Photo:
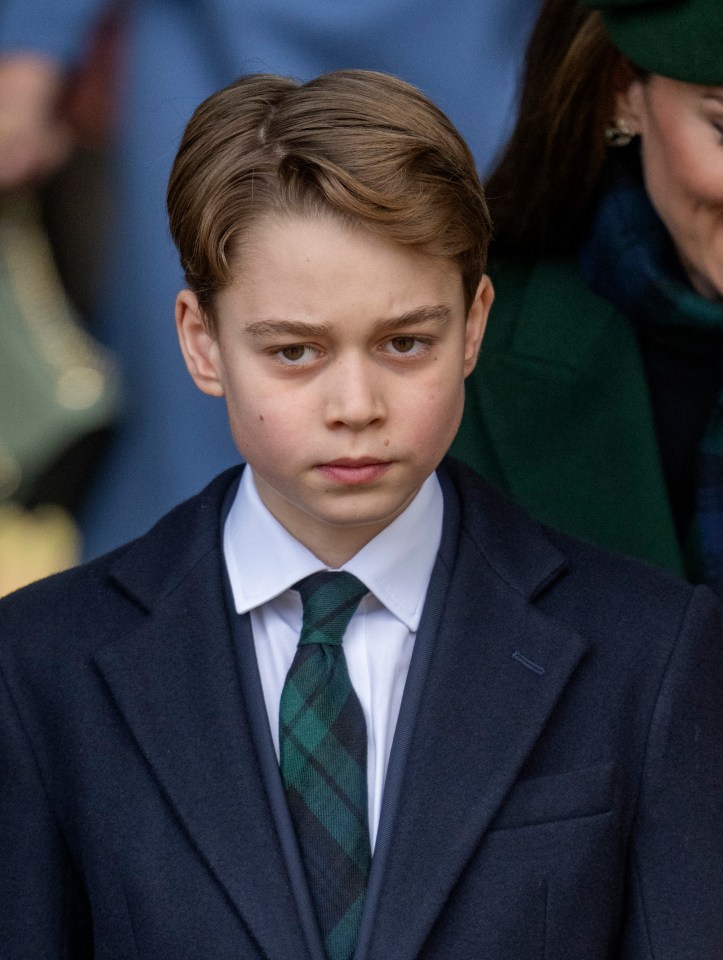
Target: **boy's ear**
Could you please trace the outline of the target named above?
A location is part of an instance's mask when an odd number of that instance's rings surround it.
[[[478,287],[467,317],[465,335],[464,376],[467,377],[475,368],[480,347],[484,334],[490,309],[494,299],[494,288],[489,277],[484,274]]]
[[[210,333],[203,311],[196,296],[192,291],[186,289],[179,292],[175,305],[175,317],[178,337],[185,362],[190,374],[198,388],[207,395],[220,397],[224,395],[219,352],[217,339]]]

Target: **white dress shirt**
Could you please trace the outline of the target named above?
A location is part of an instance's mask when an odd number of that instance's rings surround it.
[[[342,567],[362,581],[371,593],[363,598],[346,631],[343,644],[350,678],[364,711],[367,728],[367,759],[370,839],[374,849],[389,756],[416,635],[442,532],[443,496],[436,474],[431,474],[407,509]],[[301,595],[290,587],[312,573],[330,569],[296,539],[270,514],[258,494],[251,469],[246,467],[224,527],[224,553],[237,613],[250,612],[257,661],[274,745],[279,758],[279,707],[282,688],[296,652],[302,623]]]

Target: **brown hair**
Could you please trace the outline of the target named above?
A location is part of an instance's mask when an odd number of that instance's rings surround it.
[[[197,108],[186,129],[170,177],[167,200],[171,232],[190,288],[195,292],[207,317],[213,324],[213,295],[232,281],[231,268],[250,227],[265,215],[335,216],[393,241],[456,261],[461,273],[466,304],[470,306],[485,267],[491,224],[471,153],[447,117],[415,88],[398,79],[376,72],[349,70],[328,74],[304,84],[273,75],[247,75],[209,98]]]
[[[496,251],[531,256],[568,251],[576,246],[587,223],[599,189],[606,156],[605,128],[613,117],[616,86],[620,86],[620,76],[634,69],[610,42],[599,12],[584,9],[574,0],[545,0],[528,48],[518,119],[509,144],[485,188],[495,228]]]

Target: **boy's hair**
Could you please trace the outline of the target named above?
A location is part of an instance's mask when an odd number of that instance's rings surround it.
[[[187,283],[197,296],[209,324],[214,326],[213,295],[232,282],[231,270],[250,228],[265,216],[333,216],[393,241],[456,261],[461,273],[466,307],[470,306],[485,267],[491,228],[483,190],[469,149],[446,116],[412,86],[396,78],[375,72],[348,70],[328,74],[304,84],[275,75],[247,75],[208,98],[195,111],[185,131],[170,177],[167,199],[171,233],[178,248]]]

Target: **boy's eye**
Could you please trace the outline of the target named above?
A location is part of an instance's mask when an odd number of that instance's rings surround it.
[[[279,348],[276,352],[276,356],[284,362],[295,365],[311,362],[316,356],[316,352],[311,347],[301,344],[295,344]]]
[[[425,342],[414,336],[399,336],[393,338],[388,341],[386,346],[387,350],[393,354],[402,355],[415,355],[421,351],[426,346]]]

